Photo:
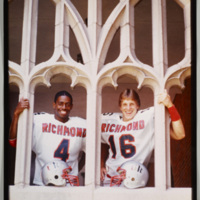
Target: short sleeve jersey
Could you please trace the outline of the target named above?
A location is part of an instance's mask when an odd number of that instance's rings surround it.
[[[106,162],[106,166],[108,170],[108,174],[112,176],[116,174],[116,169],[120,166],[127,161],[134,160],[143,164],[147,166],[151,156],[154,146],[154,109],[155,108],[151,107],[146,109],[138,111],[134,118],[132,120],[125,122],[122,119],[122,114],[118,113],[103,114],[102,117],[101,134],[102,142],[108,144],[110,148],[109,149],[109,154],[108,158]]]
[[[45,164],[54,160],[62,160],[68,163],[72,168],[71,175],[78,175],[78,157],[81,150],[85,151],[86,126],[86,120],[78,117],[70,117],[66,123],[59,122],[61,121],[56,120],[52,114],[42,113],[44,114],[38,114],[34,115],[33,131],[32,150],[36,153],[35,166],[35,171],[33,183],[39,185],[43,185],[41,174],[41,169]]]

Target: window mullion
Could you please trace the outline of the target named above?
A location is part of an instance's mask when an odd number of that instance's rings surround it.
[[[19,119],[18,128],[16,156],[15,175],[15,182],[14,180],[15,185],[29,185],[30,179],[31,152],[32,125],[32,118],[30,113],[33,113],[33,95],[30,94],[30,87],[29,73],[31,69],[35,64],[36,44],[37,20],[38,1],[28,0],[30,1],[24,1],[24,14],[22,42],[21,66],[22,68],[21,72],[23,77],[22,82],[21,80],[19,84],[20,92],[20,97],[28,98],[31,102],[29,110],[24,110]]]
[[[167,180],[167,162],[166,143],[167,141],[165,136],[166,132],[165,119],[165,109],[164,105],[159,105],[157,102],[157,95],[161,92],[163,92],[165,86],[164,81],[165,68],[167,67],[167,48],[166,25],[166,9],[165,0],[152,0],[152,20],[153,52],[153,65],[154,69],[159,75],[159,87],[155,88],[154,96],[155,116],[155,173],[155,186],[157,189],[166,190]]]
[[[38,9],[38,0],[26,0],[28,1],[24,1],[24,9],[23,24],[22,43],[21,63],[21,64],[25,71],[26,69],[26,75],[28,75],[28,74],[34,65],[35,64],[36,50],[37,29],[37,25]]]
[[[166,190],[166,146],[165,127],[165,108],[163,105],[159,105],[157,102],[157,96],[156,93],[154,97],[155,113],[155,169],[154,167],[155,175],[155,185],[156,189],[165,190]]]
[[[85,186],[91,187],[93,190],[95,187],[95,177],[96,157],[96,150],[97,152],[96,145],[96,133],[97,129],[96,122],[97,124],[96,114],[96,110],[97,110],[96,106],[97,96],[97,92],[95,91],[91,88],[87,88],[87,128],[86,147],[86,154],[85,173]]]

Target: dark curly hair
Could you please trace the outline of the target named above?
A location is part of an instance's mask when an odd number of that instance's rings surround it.
[[[68,92],[64,90],[62,91],[57,92],[54,99],[55,104],[59,96],[68,96],[70,98],[71,102],[71,104],[73,104],[73,100],[72,95]]]

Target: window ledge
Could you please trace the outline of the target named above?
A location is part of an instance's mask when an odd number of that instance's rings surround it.
[[[192,188],[171,188],[164,191],[154,188],[143,188],[131,190],[130,189],[115,187],[117,188],[99,187],[94,188],[96,189],[91,189],[91,187],[72,187],[68,188],[64,187],[58,187],[28,186],[24,187],[14,186],[9,186],[9,192],[10,200],[20,200],[24,199],[33,200],[66,200],[66,196],[68,200],[106,200],[110,200],[114,198],[116,200],[130,199],[145,200],[145,199],[150,200],[170,200],[168,199],[174,200],[178,199],[185,200],[191,200],[192,194]]]

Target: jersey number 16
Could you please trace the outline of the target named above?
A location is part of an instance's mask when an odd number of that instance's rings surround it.
[[[120,149],[121,155],[125,158],[129,158],[133,156],[134,156],[134,155],[136,151],[136,147],[132,144],[129,142],[134,142],[135,140],[133,136],[129,134],[123,134],[119,139]],[[109,139],[110,147],[112,151],[113,154],[112,157],[114,160],[116,157],[116,153],[117,155],[116,148],[114,139],[114,135],[110,135]]]

